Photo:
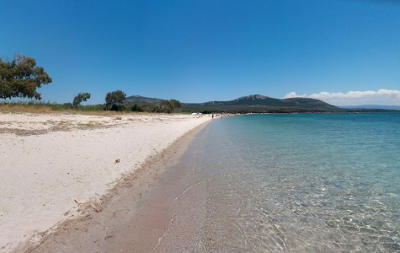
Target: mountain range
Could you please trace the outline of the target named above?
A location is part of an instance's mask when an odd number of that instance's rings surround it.
[[[345,111],[345,110],[329,104],[320,100],[308,98],[296,98],[278,99],[269,97],[262,95],[256,94],[238,98],[230,101],[212,101],[201,103],[182,103],[181,111],[186,112],[219,112],[242,113],[253,113],[294,112],[336,112]],[[161,104],[162,99],[144,97],[135,95],[135,96],[126,97],[125,104],[150,104],[157,105]]]
[[[126,98],[124,102],[126,104],[153,104],[160,105],[163,100],[164,99],[152,98],[135,95],[134,95]]]

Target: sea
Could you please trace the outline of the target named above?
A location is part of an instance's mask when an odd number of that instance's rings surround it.
[[[207,252],[400,252],[400,113],[339,113],[337,114],[252,114],[215,119],[199,132],[186,154],[185,160],[194,170],[206,194],[202,221],[192,245],[199,245],[196,251]]]

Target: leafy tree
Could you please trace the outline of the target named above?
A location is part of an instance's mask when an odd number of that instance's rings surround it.
[[[41,87],[42,84],[47,84],[52,82],[51,77],[45,72],[43,67],[36,66],[36,61],[34,58],[18,55],[11,61],[3,61],[0,57],[0,98],[5,99],[15,97],[26,97],[30,98],[41,99],[41,94],[37,92],[37,89]]]
[[[91,95],[90,93],[84,92],[85,93],[80,93],[76,96],[75,97],[73,101],[73,105],[74,107],[78,107],[81,103],[88,100],[89,98],[90,100]]]
[[[118,110],[121,106],[123,102],[126,98],[126,94],[123,91],[119,90],[115,90],[117,91],[109,92],[108,92],[105,98],[106,104],[106,109]]]
[[[180,108],[181,106],[181,105],[180,101],[173,99],[169,100],[169,101],[173,109]]]
[[[162,112],[163,111],[169,113],[170,113],[176,109],[181,107],[181,103],[177,100],[173,99],[169,100],[163,100],[161,103]]]

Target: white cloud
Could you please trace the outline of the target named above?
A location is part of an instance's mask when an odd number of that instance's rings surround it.
[[[342,106],[351,105],[365,105],[369,104],[380,105],[400,105],[400,90],[379,89],[375,91],[374,90],[360,91],[350,91],[345,93],[341,92],[322,92],[310,94],[298,94],[295,92],[291,92],[285,95],[284,98],[302,97],[318,99],[334,105]]]

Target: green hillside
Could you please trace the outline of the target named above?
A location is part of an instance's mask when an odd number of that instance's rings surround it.
[[[243,113],[256,112],[254,113],[283,112],[339,112],[344,110],[319,100],[307,98],[298,98],[278,99],[260,95],[251,95],[228,101],[214,101],[202,103],[191,103],[183,104],[182,111],[191,111],[222,112]]]
[[[126,104],[152,104],[159,105],[164,100],[156,98],[151,98],[135,95],[134,95],[126,98],[124,102]]]

